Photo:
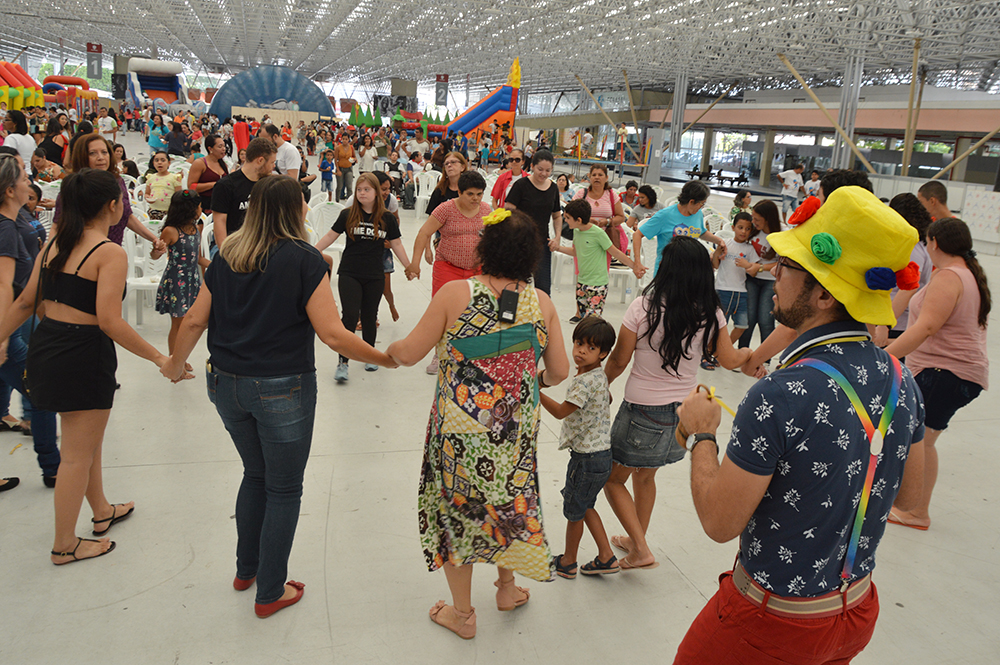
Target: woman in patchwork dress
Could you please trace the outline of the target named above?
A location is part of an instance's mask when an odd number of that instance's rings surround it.
[[[472,563],[489,563],[498,566],[496,605],[502,611],[515,609],[528,601],[528,590],[515,585],[514,572],[543,582],[552,578],[551,556],[542,521],[537,472],[536,445],[539,422],[539,388],[558,384],[568,376],[569,365],[556,312],[548,297],[529,283],[538,261],[541,244],[534,222],[524,214],[500,209],[485,218],[483,234],[477,250],[482,260],[482,274],[469,280],[457,280],[441,286],[421,320],[407,338],[392,344],[386,352],[402,365],[413,366],[434,347],[439,363],[437,390],[429,421],[418,499],[418,516],[424,556],[430,572],[443,567],[452,595],[452,606],[440,601],[430,610],[430,619],[468,640],[476,634],[476,615],[471,603]]]

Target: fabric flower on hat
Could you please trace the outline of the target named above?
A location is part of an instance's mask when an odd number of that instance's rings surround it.
[[[501,222],[511,216],[511,211],[504,208],[499,208],[483,217],[483,226],[490,226]]]
[[[787,220],[787,224],[793,227],[803,223],[813,216],[820,208],[822,204],[818,198],[814,196],[809,196],[804,200]]]
[[[812,252],[817,259],[827,264],[833,264],[842,254],[842,249],[839,243],[835,237],[829,233],[821,232],[813,236],[810,242]]]
[[[919,265],[915,262],[911,261],[905,268],[895,273],[896,283],[897,287],[901,290],[908,291],[919,288],[920,274],[920,270]]]

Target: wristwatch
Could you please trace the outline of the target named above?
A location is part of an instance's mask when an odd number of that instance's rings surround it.
[[[711,433],[697,433],[689,435],[686,441],[686,448],[693,453],[694,448],[701,442],[707,440],[711,441],[715,446],[718,454],[719,447],[715,435]]]

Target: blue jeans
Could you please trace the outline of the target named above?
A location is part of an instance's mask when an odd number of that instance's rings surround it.
[[[747,302],[747,329],[741,336],[738,343],[739,348],[750,348],[751,341],[755,326],[759,326],[761,343],[767,338],[775,328],[775,321],[773,313],[774,280],[764,280],[753,277],[747,276],[746,280]]]
[[[206,373],[208,393],[231,436],[244,465],[244,474],[236,502],[237,544],[237,577],[245,580],[257,577],[256,603],[273,603],[282,596],[287,578],[287,563],[299,516],[304,472],[309,455],[313,430],[317,392],[315,372],[290,376],[258,378],[234,375],[216,370]]]
[[[35,453],[44,476],[51,477],[57,475],[60,459],[60,454],[56,441],[56,413],[35,409],[25,394],[23,383],[24,370],[28,347],[22,336],[30,332],[30,319],[11,335],[8,342],[7,360],[0,367],[0,378],[5,384],[21,393],[23,397],[23,419],[30,421]]]

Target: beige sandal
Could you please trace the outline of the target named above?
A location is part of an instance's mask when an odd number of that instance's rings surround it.
[[[476,631],[476,621],[475,608],[472,608],[471,612],[463,613],[452,607],[456,616],[464,621],[460,628],[456,629],[438,620],[441,610],[449,606],[442,600],[436,603],[429,611],[430,619],[435,623],[453,632],[460,637],[467,640],[475,637]]]
[[[510,584],[502,584],[498,579],[494,583],[498,590],[496,596],[498,611],[511,611],[527,603],[530,598],[530,593],[528,589],[517,586],[512,580]],[[521,600],[509,602],[509,587],[513,587],[525,595]]]

